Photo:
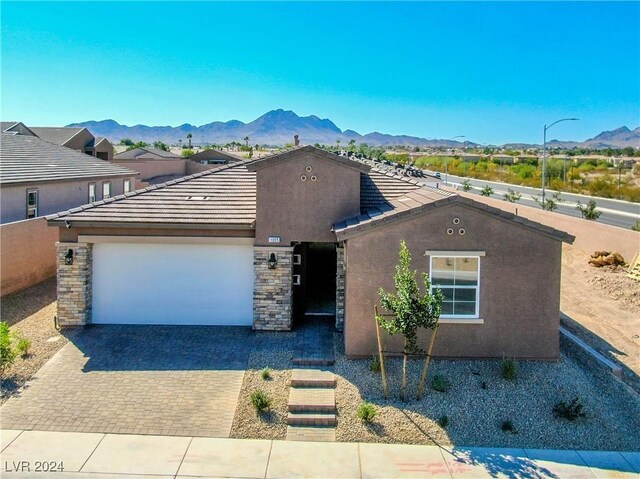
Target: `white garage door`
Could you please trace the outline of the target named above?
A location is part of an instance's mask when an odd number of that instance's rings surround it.
[[[96,243],[93,252],[93,303],[92,322],[96,324],[171,324],[194,325],[252,325],[253,279],[253,251],[251,246],[234,244],[138,244]]]

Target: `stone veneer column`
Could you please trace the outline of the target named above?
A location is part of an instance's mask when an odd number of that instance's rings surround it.
[[[345,304],[345,254],[344,247],[338,246],[336,249],[337,262],[336,275],[336,321],[335,326],[337,330],[342,331],[344,326]]]
[[[253,330],[290,330],[292,326],[292,289],[293,247],[254,247],[254,293],[253,309],[254,313]],[[275,269],[269,269],[268,261],[272,252],[276,256],[277,264]]]
[[[83,326],[91,322],[92,302],[92,253],[93,245],[88,243],[70,243],[56,242],[57,252],[57,315],[59,327],[72,327]],[[70,248],[73,252],[73,264],[68,266],[65,262],[65,257]]]

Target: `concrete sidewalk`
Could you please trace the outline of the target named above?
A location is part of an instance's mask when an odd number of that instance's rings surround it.
[[[191,477],[226,478],[326,478],[330,479],[461,478],[559,479],[570,478],[640,478],[640,452],[614,452],[537,450],[483,448],[444,448],[425,446],[352,443],[321,443],[191,437],[126,435],[90,433],[62,433],[45,431],[0,430],[1,477],[5,478],[20,477],[86,478],[91,479],[120,477],[161,478]],[[65,471],[59,472],[61,462]]]

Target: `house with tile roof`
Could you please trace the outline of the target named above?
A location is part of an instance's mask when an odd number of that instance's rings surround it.
[[[379,303],[378,288],[392,289],[400,242],[404,239],[413,257],[413,266],[445,294],[435,354],[439,357],[556,359],[559,354],[559,309],[562,242],[573,242],[571,235],[424,183],[401,176],[365,162],[338,156],[310,146],[301,146],[258,159],[240,161],[48,216],[49,225],[59,228],[58,263],[58,322],[63,327],[97,324],[163,324],[247,326],[257,330],[285,331],[311,318],[328,320],[344,333],[345,353],[351,357],[369,357],[377,350],[373,306]],[[399,338],[389,337],[387,349],[400,351]]]
[[[242,158],[231,153],[225,151],[213,149],[206,149],[187,157],[191,160],[201,164],[212,165],[223,165],[243,160]]]

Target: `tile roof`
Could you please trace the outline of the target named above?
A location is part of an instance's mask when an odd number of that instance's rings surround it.
[[[368,231],[373,228],[401,220],[413,215],[428,213],[436,208],[456,203],[491,214],[502,220],[513,223],[561,241],[572,243],[575,238],[570,234],[514,214],[459,195],[453,192],[427,186],[423,186],[407,194],[369,209],[366,213],[360,215],[335,224],[333,228],[339,241]]]
[[[46,217],[51,222],[68,220],[76,224],[98,223],[153,226],[166,225],[177,227],[188,225],[197,228],[217,227],[253,228],[256,214],[256,174],[248,171],[246,166],[249,161],[241,161],[163,183],[56,214]]]
[[[19,123],[20,122],[10,121],[4,121],[0,122],[0,131],[4,132],[6,130]]]
[[[267,155],[254,160],[249,167],[252,172],[270,165],[274,162],[280,162],[292,159],[302,154],[311,154],[334,162],[346,167],[358,170],[362,172],[367,172],[372,168],[363,162],[352,160],[320,149],[310,145],[297,146]]]
[[[78,127],[38,127],[29,127],[29,129],[35,133],[39,138],[58,145],[63,145],[85,128]]]
[[[187,157],[191,160],[197,161],[215,158],[222,158],[226,159],[230,161],[241,161],[243,158],[232,153],[219,150],[211,149],[206,149]]]
[[[151,147],[142,147],[129,150],[114,155],[114,160],[124,160],[147,159],[183,159],[183,157],[167,151]]]
[[[137,172],[119,166],[53,143],[28,135],[17,135],[2,133],[0,141],[0,184],[9,184],[43,182],[87,178],[93,178],[123,176],[136,176]]]

